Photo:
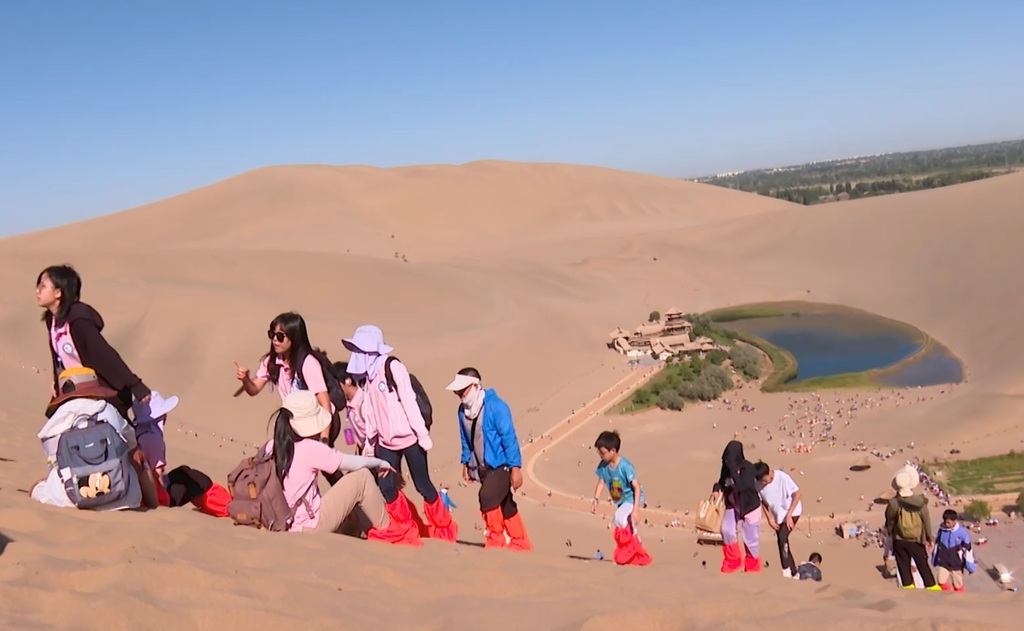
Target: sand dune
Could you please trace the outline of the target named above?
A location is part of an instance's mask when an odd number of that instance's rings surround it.
[[[916,439],[920,453],[937,453],[955,441],[973,454],[999,450],[1024,438],[1024,343],[1016,333],[1024,306],[1015,278],[1024,258],[1015,241],[1024,231],[1024,173],[921,193],[806,208],[717,188],[596,168],[563,165],[480,162],[466,165],[399,168],[298,166],[265,168],[131,211],[0,241],[0,326],[4,326],[0,422],[8,437],[0,451],[0,534],[12,540],[0,554],[1,616],[11,628],[115,627],[274,628],[301,618],[307,628],[348,628],[379,623],[389,614],[409,628],[523,627],[566,629],[652,628],[657,629],[746,628],[754,624],[818,627],[825,616],[840,628],[972,628],[971,623],[1005,624],[1016,605],[1009,595],[970,594],[957,600],[898,592],[873,571],[877,554],[828,541],[827,585],[789,585],[776,576],[772,542],[764,540],[773,569],[760,577],[718,577],[716,549],[698,549],[682,529],[649,529],[654,566],[641,570],[567,558],[610,548],[610,534],[599,518],[525,499],[524,511],[537,551],[527,557],[487,553],[472,546],[396,550],[340,537],[263,536],[183,509],[124,515],[95,515],[36,506],[22,492],[43,470],[35,435],[49,388],[47,341],[30,293],[36,274],[48,263],[72,261],[85,277],[84,298],[104,313],[110,338],[150,386],[183,398],[167,429],[171,462],[195,465],[219,479],[237,463],[245,446],[262,440],[277,395],[234,400],[233,358],[253,366],[265,347],[265,325],[278,312],[295,308],[307,317],[314,343],[343,359],[338,339],[366,321],[376,322],[425,384],[438,410],[431,464],[437,482],[451,484],[465,540],[480,543],[472,489],[457,488],[457,437],[445,413],[456,401],[441,389],[454,369],[475,364],[512,405],[522,437],[538,435],[626,374],[622,360],[603,347],[609,328],[631,325],[652,309],[700,310],[747,301],[805,299],[848,304],[913,323],[948,344],[967,364],[970,382],[921,405],[880,409],[850,434],[885,444]],[[704,493],[728,433],[751,421],[693,409],[678,415],[644,415],[620,421],[653,490],[674,508],[691,508]],[[537,473],[570,493],[592,491],[585,445],[608,419],[597,418],[549,454]],[[882,468],[840,493],[822,476],[828,510],[844,509],[848,496],[874,492],[888,475]],[[841,458],[835,453],[805,466],[833,472]],[[758,408],[772,414],[780,399],[767,397]],[[61,589],[61,607],[53,607],[53,589]]]

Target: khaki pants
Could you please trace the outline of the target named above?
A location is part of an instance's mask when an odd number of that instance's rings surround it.
[[[959,589],[964,587],[964,574],[962,570],[955,571],[942,567],[938,567],[936,570],[936,574],[937,582],[941,585],[947,584],[951,582],[953,589]]]
[[[384,499],[379,490],[373,473],[368,469],[361,469],[345,475],[320,498],[319,519],[315,532],[335,533],[358,505],[373,528],[386,529],[390,522],[386,511]]]

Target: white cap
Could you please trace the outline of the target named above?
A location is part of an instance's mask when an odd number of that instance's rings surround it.
[[[482,382],[477,378],[470,375],[457,374],[451,383],[448,384],[445,389],[454,392],[458,392],[463,390],[474,384],[478,385]]]

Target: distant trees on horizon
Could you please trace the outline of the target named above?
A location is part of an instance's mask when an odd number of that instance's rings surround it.
[[[979,180],[1007,173],[1024,167],[1024,140],[997,143],[821,162],[783,168],[754,170],[731,175],[701,178],[696,181],[758,194],[805,205],[935,188]]]

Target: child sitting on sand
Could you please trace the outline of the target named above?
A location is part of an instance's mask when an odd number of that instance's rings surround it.
[[[808,562],[800,565],[797,569],[797,577],[801,580],[813,580],[818,582],[822,581],[821,565],[822,561],[822,557],[819,553],[815,552],[809,556]]]
[[[596,512],[602,488],[607,487],[611,497],[617,506],[614,517],[614,537],[617,545],[614,555],[615,562],[620,565],[649,565],[653,560],[641,543],[636,530],[636,519],[639,508],[644,502],[643,490],[637,478],[633,464],[628,460],[620,455],[621,441],[619,434],[614,431],[602,431],[594,445],[600,455],[601,461],[595,472],[598,478],[592,502],[592,512]]]
[[[976,570],[969,531],[958,522],[958,514],[955,510],[947,509],[943,514],[943,521],[936,536],[935,544],[932,555],[932,564],[937,568],[936,579],[943,591],[964,592],[964,570],[971,574]]]

